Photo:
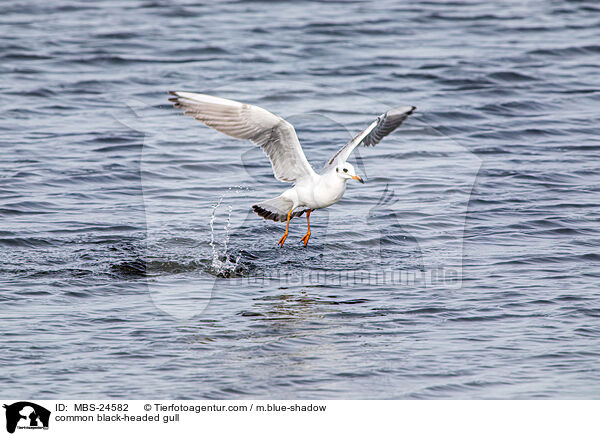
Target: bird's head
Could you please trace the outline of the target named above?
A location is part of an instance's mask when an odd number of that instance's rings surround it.
[[[357,175],[354,168],[350,163],[346,162],[342,162],[337,165],[335,171],[338,176],[344,179],[353,179],[358,181],[362,183],[365,183],[362,178]]]

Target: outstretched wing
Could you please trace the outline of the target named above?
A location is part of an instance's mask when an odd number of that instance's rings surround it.
[[[340,162],[345,162],[356,147],[362,143],[366,146],[378,144],[383,138],[399,127],[406,118],[416,110],[416,106],[405,106],[392,109],[378,117],[371,125],[356,136],[336,153],[328,162],[326,166],[333,166]]]
[[[275,177],[281,181],[294,182],[315,173],[306,158],[293,127],[290,123],[266,110],[259,107],[209,95],[187,92],[169,91],[175,97],[168,99],[174,102],[175,108],[182,108],[185,114],[191,116],[216,130],[235,138],[250,140],[261,147],[270,159]]]

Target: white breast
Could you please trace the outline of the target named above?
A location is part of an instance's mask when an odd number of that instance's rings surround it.
[[[345,191],[346,185],[346,180],[339,177],[333,173],[328,173],[320,176],[318,182],[313,186],[312,193],[312,203],[311,207],[318,208],[324,208],[336,203],[341,199]]]

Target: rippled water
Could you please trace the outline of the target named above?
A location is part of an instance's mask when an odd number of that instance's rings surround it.
[[[2,392],[4,397],[323,398],[597,398],[599,380],[599,234],[600,8],[594,1],[539,1],[493,3],[474,1],[359,2],[178,2],[5,2],[0,5],[0,132],[0,301]],[[214,93],[263,106],[293,121],[310,161],[318,168],[341,145],[390,106],[414,104],[418,112],[374,149],[360,149],[353,162],[368,184],[350,184],[341,203],[311,216],[313,234],[307,250],[298,241],[305,231],[304,218],[294,220],[284,249],[275,247],[283,225],[264,221],[249,210],[254,202],[277,195],[286,186],[276,181],[261,150],[211,131],[171,107],[167,100],[169,89]],[[418,275],[449,267],[451,279],[418,281]],[[367,281],[350,282],[348,273],[367,273]],[[397,274],[396,279],[378,278],[379,272]]]

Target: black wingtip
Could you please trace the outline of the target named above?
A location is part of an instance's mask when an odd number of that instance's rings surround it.
[[[416,106],[410,105],[410,109],[406,111],[405,109],[404,113],[405,115],[409,115],[413,114],[413,112],[417,109]]]
[[[390,117],[406,117],[411,114],[417,109],[416,106],[409,105],[411,106],[403,106],[394,108],[389,110],[384,114],[383,113],[383,118]],[[382,117],[377,117],[380,118]]]
[[[171,95],[178,96],[177,93],[177,91],[169,91],[167,92]]]

